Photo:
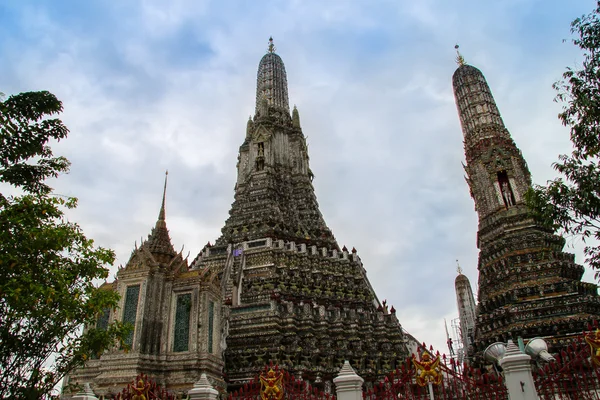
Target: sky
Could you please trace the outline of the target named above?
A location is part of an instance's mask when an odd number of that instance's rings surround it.
[[[72,161],[71,172],[50,183],[58,193],[79,198],[79,207],[68,214],[97,245],[114,249],[118,257],[110,276],[127,261],[136,241],[148,235],[158,216],[165,170],[169,171],[166,220],[174,245],[193,259],[206,242],[217,239],[233,200],[238,149],[244,139],[247,118],[254,113],[256,70],[271,35],[288,74],[290,105],[297,105],[308,144],[316,194],[325,219],[340,244],[356,248],[379,299],[395,306],[401,325],[414,336],[442,351],[446,350],[444,323],[458,317],[454,287],[457,260],[477,291],[477,218],[464,176],[462,135],[451,86],[457,42],[466,61],[482,70],[489,83],[505,123],[526,159],[536,184],[556,176],[551,166],[559,154],[570,152],[569,132],[556,118],[562,107],[554,101],[552,85],[567,67],[581,65],[581,54],[570,42],[569,22],[596,7],[592,0],[526,0],[430,0],[410,1],[388,0],[250,1],[154,0],[3,0],[0,4],[0,92],[7,94],[48,89],[62,101],[65,109],[61,117],[70,130],[69,138],[53,145],[54,152]],[[583,263],[581,243],[569,238],[567,248]],[[593,272],[588,270],[583,279],[593,281]]]

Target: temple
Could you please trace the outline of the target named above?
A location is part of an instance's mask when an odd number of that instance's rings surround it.
[[[117,346],[92,359],[65,379],[65,383],[90,383],[96,395],[112,398],[138,374],[147,374],[162,387],[183,398],[202,374],[221,392],[237,390],[271,363],[331,394],[333,379],[347,359],[369,388],[401,365],[411,353],[421,352],[423,347],[400,327],[395,308],[378,299],[367,277],[367,272],[356,250],[340,247],[320,211],[313,185],[314,173],[310,170],[308,150],[297,107],[290,111],[286,69],[271,40],[258,66],[254,115],[247,121],[245,134],[241,131],[234,199],[227,219],[215,244],[207,243],[191,262],[174,248],[166,224],[166,177],[158,219],[148,238],[135,247],[126,266],[119,268],[115,281],[101,286],[103,290],[115,290],[121,295],[120,306],[99,316],[95,328],[105,329],[111,321],[129,322],[135,329],[125,341],[129,351]],[[453,87],[464,136],[466,178],[478,213],[479,282],[477,308],[468,278],[460,272],[455,282],[460,318],[462,348],[474,356],[494,342],[506,343],[507,339],[544,337],[554,350],[559,349],[600,313],[600,302],[595,284],[581,282],[584,268],[574,262],[574,255],[563,252],[564,239],[531,219],[523,196],[531,185],[531,177],[524,159],[505,126],[483,74],[459,56],[459,66],[453,77]]]
[[[276,53],[271,39],[268,52],[259,62],[255,116],[247,122],[246,134],[239,151],[234,201],[221,235],[213,246],[206,246],[191,264],[192,269],[218,271],[221,277],[224,302],[228,315],[224,324],[225,348],[223,353],[228,384],[234,387],[251,377],[267,363],[273,362],[308,381],[321,384],[330,391],[332,380],[346,359],[367,381],[395,368],[407,355],[404,337],[394,309],[379,301],[367,278],[366,271],[356,251],[340,247],[320,212],[312,183],[314,176],[309,166],[309,155],[297,108],[289,109],[286,71],[282,59]]]
[[[65,378],[64,387],[70,383],[91,383],[96,393],[111,399],[139,373],[145,373],[174,392],[185,392],[191,387],[190,382],[196,381],[202,372],[210,373],[217,387],[224,387],[222,376],[223,363],[220,350],[222,305],[220,281],[216,271],[189,268],[187,259],[173,247],[166,224],[166,195],[167,181],[166,176],[162,203],[155,226],[146,240],[134,248],[126,265],[118,269],[115,282],[102,284],[101,289],[117,291],[121,296],[119,308],[107,311],[98,318],[96,328],[106,329],[108,323],[116,320],[131,323],[134,329],[124,342],[130,347],[128,351],[115,347],[96,357],[87,361],[85,367],[76,370]]]
[[[247,123],[239,151],[234,201],[220,236],[212,246],[209,242],[190,264],[172,245],[166,225],[164,193],[158,220],[147,240],[134,250],[128,263],[118,271],[116,282],[103,284],[103,289],[119,291],[122,302],[117,310],[109,310],[97,321],[100,328],[113,320],[129,322],[136,328],[128,340],[131,350],[111,349],[68,376],[66,383],[89,383],[96,394],[109,398],[139,373],[146,373],[163,387],[184,396],[204,371],[212,385],[223,391],[238,388],[270,363],[274,364],[328,392],[332,392],[332,381],[347,359],[369,385],[400,365],[409,355],[406,342],[410,337],[404,334],[393,307],[379,301],[367,277],[367,273],[356,250],[340,247],[321,214],[312,183],[314,175],[309,166],[308,149],[296,106],[290,114],[285,66],[270,39],[268,50],[258,65],[255,114]]]
[[[580,281],[585,269],[574,262],[574,255],[563,252],[564,239],[534,221],[529,214],[524,197],[531,184],[531,176],[524,158],[506,128],[485,78],[480,70],[465,63],[460,53],[457,60],[459,65],[452,78],[455,98],[464,138],[466,180],[479,218],[477,245],[480,251],[478,265],[479,274],[478,299],[473,347],[478,353],[494,342],[505,342],[509,339],[543,337],[551,346],[551,350],[557,350],[569,342],[571,336],[583,331],[588,323],[600,314],[600,305],[596,285]]]

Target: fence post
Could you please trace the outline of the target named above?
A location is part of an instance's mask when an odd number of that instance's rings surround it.
[[[362,386],[364,379],[358,376],[348,361],[345,361],[337,377],[333,379],[333,381],[336,387],[336,392],[337,400],[363,400]]]
[[[72,400],[98,400],[93,391],[92,391],[89,383],[84,383],[83,388],[83,389],[74,396],[73,395]]]
[[[529,355],[522,353],[512,340],[508,340],[507,349],[505,355],[499,362],[504,371],[505,381],[509,394],[510,400],[535,400],[539,399],[535,386],[530,362],[531,358]]]
[[[214,389],[208,380],[205,373],[202,373],[200,378],[194,385],[192,389],[188,392],[188,396],[189,400],[216,400],[218,396],[218,390]]]

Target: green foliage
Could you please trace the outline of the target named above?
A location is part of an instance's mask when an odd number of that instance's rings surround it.
[[[47,144],[50,139],[60,140],[66,137],[68,130],[59,119],[46,117],[58,114],[62,109],[62,105],[53,94],[43,91],[23,93],[12,96],[0,103],[0,182],[6,182],[22,188],[27,192],[48,194],[51,188],[42,181],[49,177],[57,177],[59,173],[68,171],[70,163],[63,157],[54,157],[51,149]]]
[[[569,128],[573,149],[571,155],[561,155],[553,166],[562,176],[547,183],[547,186],[536,186],[527,193],[527,201],[537,219],[550,228],[562,230],[565,234],[580,237],[586,244],[584,250],[587,263],[596,270],[596,279],[600,273],[600,249],[595,242],[600,239],[600,55],[600,1],[592,13],[573,20],[570,31],[577,37],[571,41],[583,51],[584,59],[580,69],[567,68],[562,79],[554,84],[557,94],[556,101],[564,103],[563,111],[558,115],[561,122]]]
[[[97,289],[93,281],[106,278],[109,273],[105,265],[114,262],[114,253],[110,250],[94,247],[92,240],[86,238],[80,227],[66,219],[64,210],[76,207],[76,199],[51,195],[51,189],[44,181],[68,170],[69,163],[64,157],[54,157],[48,144],[49,140],[65,138],[68,131],[59,119],[47,119],[62,110],[62,104],[49,92],[35,92],[10,96],[0,104],[0,182],[10,184],[20,189],[25,194],[18,196],[0,195],[0,366],[0,398],[38,399],[48,394],[69,371],[83,364],[85,360],[112,346],[128,332],[121,323],[110,324],[106,330],[90,329],[83,332],[83,326],[94,326],[96,320],[106,308],[116,308],[119,297],[114,291]]]

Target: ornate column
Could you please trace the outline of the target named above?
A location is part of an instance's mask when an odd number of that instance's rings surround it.
[[[350,365],[349,361],[345,361],[343,366],[340,370],[338,376],[332,380],[336,387],[336,395],[338,400],[363,400],[362,390],[362,386],[364,379],[357,375],[354,369]]]
[[[512,340],[508,341],[506,355],[498,362],[504,371],[505,381],[509,394],[510,400],[537,400],[538,397],[532,374],[531,363],[530,365],[531,358],[529,355],[522,353]]]
[[[214,389],[208,380],[205,373],[202,374],[198,382],[195,383],[194,386],[188,393],[189,400],[216,400],[218,396],[218,390]]]
[[[72,397],[72,400],[98,400],[93,391],[92,391],[89,383],[85,383],[82,390]]]

